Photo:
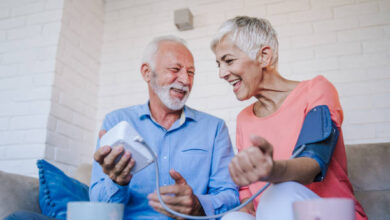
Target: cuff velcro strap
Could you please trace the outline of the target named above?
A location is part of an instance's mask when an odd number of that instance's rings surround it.
[[[308,157],[313,159],[317,161],[321,169],[321,173],[316,177],[314,181],[320,181],[324,179],[328,166],[338,139],[339,133],[338,129],[332,121],[330,113],[328,106],[324,105],[320,105],[310,110],[306,116],[296,145],[293,152],[294,153],[299,149],[304,146],[305,146],[304,150],[295,157]]]

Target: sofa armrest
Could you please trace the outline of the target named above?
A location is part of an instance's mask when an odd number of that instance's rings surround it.
[[[6,172],[0,171],[0,219],[2,219],[6,216],[15,211],[20,210],[24,210],[29,211],[36,212],[40,213],[39,200],[39,183],[37,178],[8,173]]]

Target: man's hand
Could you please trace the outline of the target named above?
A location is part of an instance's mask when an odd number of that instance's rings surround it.
[[[229,171],[232,178],[235,183],[240,186],[245,186],[257,181],[264,181],[269,180],[272,174],[273,169],[274,165],[273,156],[273,148],[271,144],[262,137],[252,135],[251,137],[252,146],[240,152],[234,157],[229,165]]]
[[[201,215],[205,215],[204,211],[197,197],[193,193],[192,188],[188,185],[186,181],[181,175],[181,174],[174,170],[172,170],[169,172],[171,176],[175,181],[174,185],[160,187],[160,192],[163,200],[167,205],[170,208],[178,212],[189,215],[195,215],[199,216]],[[173,218],[182,219],[171,214],[164,209],[160,203],[156,192],[148,195],[149,203],[150,206],[157,211],[165,215],[169,216]]]
[[[98,149],[94,154],[94,160],[98,162],[103,168],[103,172],[107,175],[116,183],[120,185],[127,185],[130,181],[132,177],[130,173],[131,169],[134,167],[135,163],[134,159],[131,158],[131,154],[127,151],[123,152],[124,150],[123,145],[115,148],[111,148],[110,146],[103,146]],[[104,129],[99,132],[99,138],[101,138],[106,132]],[[116,159],[122,152],[123,154],[120,160],[116,164],[115,161]]]

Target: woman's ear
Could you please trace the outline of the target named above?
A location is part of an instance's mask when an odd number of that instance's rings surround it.
[[[260,63],[263,68],[270,66],[272,63],[273,52],[270,46],[263,46],[259,51],[257,55],[257,59]]]
[[[144,80],[148,83],[150,82],[151,78],[152,71],[151,66],[147,63],[143,63],[141,66],[140,71]]]

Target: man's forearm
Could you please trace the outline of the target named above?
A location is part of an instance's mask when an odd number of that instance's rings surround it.
[[[93,201],[108,202],[127,203],[129,199],[128,189],[127,186],[122,186],[115,184],[112,180],[107,177],[106,178],[98,181],[92,184],[91,185],[89,194],[90,196],[90,200]]]

